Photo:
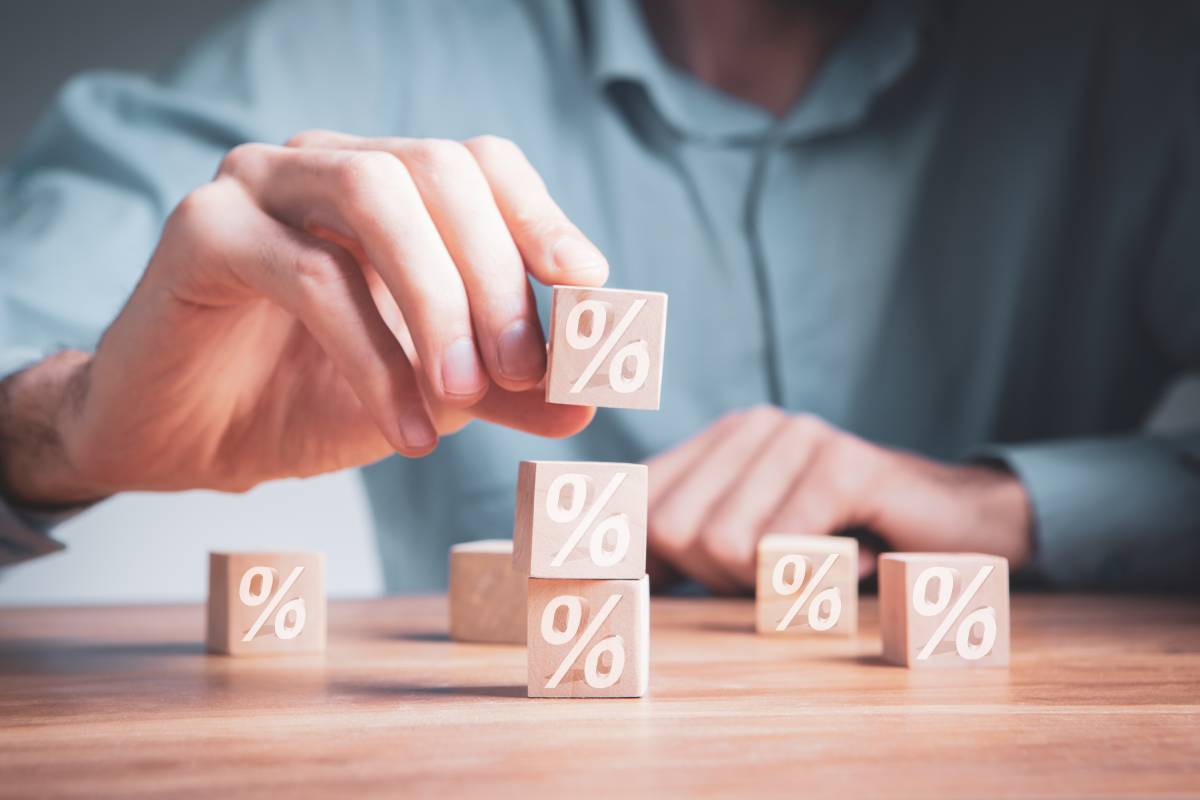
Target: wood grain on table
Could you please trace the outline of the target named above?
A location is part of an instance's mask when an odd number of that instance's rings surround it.
[[[910,671],[881,663],[875,598],[863,598],[860,634],[854,639],[768,638],[753,634],[753,603],[745,600],[653,599],[650,694],[637,700],[531,700],[526,697],[524,648],[448,642],[441,597],[331,603],[327,654],[289,657],[235,658],[203,654],[204,613],[200,606],[0,610],[0,796],[191,794],[283,798],[340,794],[543,796],[749,795],[832,796],[1200,796],[1200,603],[1195,599],[1018,595],[1013,598],[1012,664],[1009,669]]]

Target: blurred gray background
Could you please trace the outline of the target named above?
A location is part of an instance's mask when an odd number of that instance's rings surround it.
[[[134,495],[117,498],[64,525],[56,534],[70,546],[66,552],[0,572],[0,605],[135,600],[195,600],[204,597],[207,549],[322,549],[328,554],[329,590],[334,597],[379,594],[382,586],[363,493],[353,472],[304,481],[288,481],[262,487],[243,496],[198,492],[181,495]],[[0,164],[10,159],[61,84],[76,71],[96,67],[153,71],[169,65],[193,39],[247,4],[247,0],[208,0],[200,4],[166,0],[0,0],[0,95],[4,111],[0,118]],[[1200,425],[1200,381],[1190,380],[1175,388],[1150,424],[1155,430],[1175,430]]]
[[[173,0],[0,0],[0,90],[4,111],[0,119],[0,161],[7,162],[60,86],[74,73],[91,68],[112,68],[151,72],[169,66],[194,39],[240,9],[252,4],[246,0],[207,0],[198,3]]]

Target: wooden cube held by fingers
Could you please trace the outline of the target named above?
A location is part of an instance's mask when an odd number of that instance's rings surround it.
[[[640,697],[647,692],[649,663],[649,579],[644,576],[637,580],[564,580],[531,578],[528,582],[528,693],[530,697]]]
[[[657,292],[554,286],[552,293],[552,302],[546,386],[546,400],[552,403],[642,409],[659,409],[668,295]]]
[[[311,552],[215,553],[209,555],[209,591],[207,613],[207,648],[210,652],[237,655],[281,654],[324,651],[326,642],[326,607],[324,554]]]
[[[513,558],[516,571],[534,578],[638,579],[646,573],[646,535],[648,472],[646,465],[599,462],[524,461],[520,463],[517,488]]]
[[[977,554],[887,553],[879,558],[879,596],[884,659],[891,663],[911,667],[974,667],[1005,666],[1009,663],[1010,621],[1008,561],[1001,557]]]
[[[819,634],[854,635],[857,630],[858,580],[858,542],[846,537],[791,534],[767,534],[759,540],[756,588],[756,631],[768,634]]]
[[[452,639],[465,642],[524,644],[526,635],[526,610],[527,580],[513,568],[512,541],[492,539],[456,544],[449,551],[449,631]]]

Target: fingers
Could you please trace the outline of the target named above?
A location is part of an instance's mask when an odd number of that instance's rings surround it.
[[[497,205],[530,273],[545,285],[566,284],[585,286],[600,286],[608,279],[608,263],[600,252],[565,215],[551,197],[540,176],[516,144],[498,137],[484,136],[471,139],[465,143],[485,175]]]
[[[707,449],[740,419],[741,414],[728,414],[701,432],[675,447],[647,461],[649,472],[648,505],[652,509],[657,507],[659,498],[664,496],[674,487],[687,471]],[[647,555],[647,569],[653,590],[664,590],[684,577],[666,558],[652,550]]]
[[[342,249],[279,223],[263,212],[240,186],[230,181],[219,180],[193,193],[173,214],[171,224],[189,227],[185,241],[211,241],[213,229],[221,231],[221,250],[206,260],[227,265],[234,277],[298,318],[338,369],[392,448],[408,456],[419,456],[431,451],[438,441],[410,365],[399,344],[376,311],[369,290],[355,260]]]
[[[763,530],[804,533],[817,535],[832,534],[853,526],[873,527],[876,521],[874,517],[874,499],[867,489],[875,473],[878,449],[819,421],[809,421],[815,438],[809,460],[782,502],[764,524]]]
[[[337,134],[323,134],[321,146],[387,152],[398,158],[411,176],[425,206],[461,276],[467,294],[478,347],[490,376],[500,386],[513,392],[533,388],[546,372],[546,350],[534,299],[521,256],[501,214],[483,172],[470,151],[460,143],[446,140],[410,139],[363,139]]]
[[[652,592],[664,592],[679,582],[683,576],[668,563],[652,552],[647,552],[646,572],[650,582]]]
[[[222,167],[222,174],[236,178],[270,215],[301,231],[320,229],[357,241],[401,309],[426,378],[436,400],[453,405],[473,405],[490,385],[476,345],[466,286],[409,172],[396,157],[384,152],[285,148],[262,145],[244,145],[230,152]]]
[[[772,407],[763,406],[742,414],[706,443],[703,450],[670,488],[664,491],[650,511],[649,546],[682,571],[717,591],[729,593],[737,591],[741,585],[732,572],[707,549],[710,538],[704,535],[711,509],[739,480],[786,419],[784,413]]]
[[[516,391],[535,387],[546,372],[546,346],[522,259],[500,213],[482,171],[467,149],[456,142],[416,142],[396,151],[411,173],[465,284],[478,343],[491,377],[503,388]]]
[[[878,559],[880,552],[871,547],[864,547],[860,544],[858,560],[858,577],[861,580],[875,574],[878,568]]]
[[[370,140],[316,131],[297,138],[287,147],[244,145],[228,154],[217,177],[235,180],[269,216],[302,233],[333,244],[337,254],[351,253],[365,276],[380,316],[408,357],[417,389],[425,395],[430,421],[451,430],[466,422],[453,408],[472,409],[470,414],[544,435],[567,435],[587,425],[592,415],[585,409],[554,409],[526,394],[544,377],[546,352],[526,269],[550,283],[603,283],[608,265],[551,200],[536,172],[512,144],[484,137],[466,146],[440,141],[392,139]],[[579,257],[563,258],[572,247]],[[362,289],[356,285],[356,301],[362,300]],[[480,402],[493,391],[495,399]]]
[[[772,531],[768,525],[779,508],[796,492],[803,491],[803,477],[808,466],[819,457],[820,450],[834,433],[830,427],[816,418],[801,415],[788,418],[771,436],[766,444],[746,468],[740,479],[715,503],[701,532],[703,550],[742,586],[749,587],[755,585],[757,544],[762,535]],[[830,530],[788,527],[787,532],[819,534],[834,532]]]
[[[596,408],[587,406],[571,406],[546,403],[544,390],[538,389],[515,392],[499,389],[494,389],[487,393],[481,401],[471,408],[471,415],[484,420],[549,438],[564,438],[575,434],[587,427],[595,415]]]
[[[790,416],[777,409],[765,406],[728,417],[681,446],[651,461],[650,547],[678,569],[718,591],[731,592],[755,586],[757,541],[769,531],[828,535],[854,525],[870,526],[878,522],[871,490],[879,472],[880,450],[809,415]],[[873,561],[868,553],[863,566],[870,569]]]
[[[649,476],[648,503],[651,507],[656,506],[659,499],[666,496],[699,458],[705,452],[730,429],[740,423],[743,414],[738,413],[726,415],[701,432],[670,450],[658,455],[647,461]]]

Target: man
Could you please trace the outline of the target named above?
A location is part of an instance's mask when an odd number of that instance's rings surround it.
[[[635,0],[275,4],[261,7],[204,43],[163,83],[102,74],[73,81],[5,180],[0,229],[6,379],[0,404],[0,485],[7,500],[4,534],[10,560],[52,548],[45,520],[123,490],[244,489],[266,480],[364,465],[390,589],[440,587],[447,544],[508,528],[518,459],[648,459],[652,469],[650,548],[661,567],[725,592],[752,586],[755,539],[768,529],[828,533],[865,527],[894,549],[989,551],[1056,585],[1189,586],[1200,559],[1200,438],[1148,439],[1135,431],[1168,379],[1200,364],[1200,71],[1194,10],[1132,4]],[[591,411],[543,403],[545,284],[600,285],[667,291],[672,296],[662,412]]]

